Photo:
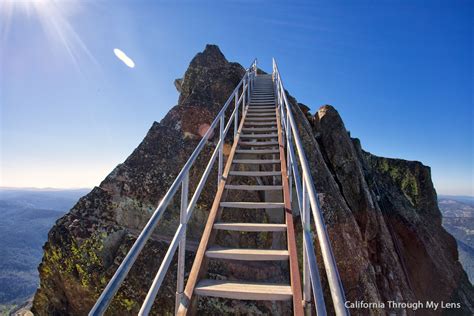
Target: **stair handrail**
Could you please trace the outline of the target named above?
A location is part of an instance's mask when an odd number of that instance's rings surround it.
[[[257,74],[257,58],[245,72],[242,78],[229,97],[181,170],[153,213],[124,259],[112,277],[89,313],[89,316],[103,315],[123,282],[144,246],[150,237],[177,191],[181,188],[180,223],[169,246],[164,258],[142,305],[138,315],[148,315],[177,248],[179,245],[178,260],[178,268],[176,302],[179,302],[184,289],[185,234],[187,225],[216,159],[218,156],[218,181],[221,180],[224,160],[223,153],[223,143],[232,123],[234,123],[234,138],[235,138],[239,121],[239,108],[242,104],[242,114],[245,109],[253,87],[253,82]],[[219,123],[219,139],[190,201],[188,201],[189,185],[189,172],[200,153],[213,133]],[[225,119],[226,111],[234,99],[234,109],[225,126]]]
[[[282,126],[286,138],[287,162],[288,178],[294,180],[303,228],[303,298],[306,306],[310,306],[312,288],[317,315],[326,315],[326,309],[316,257],[311,228],[311,213],[314,222],[325,269],[329,285],[334,308],[336,315],[350,315],[345,305],[346,301],[344,291],[335,260],[318,198],[306,156],[299,134],[297,125],[293,116],[291,105],[288,100],[276,61],[273,57],[273,78],[277,99],[277,103],[282,119]],[[302,170],[302,179],[299,172],[298,162]],[[296,147],[297,158],[294,148]]]

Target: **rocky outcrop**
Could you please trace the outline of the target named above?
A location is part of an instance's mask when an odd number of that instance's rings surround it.
[[[428,168],[417,162],[377,157],[362,150],[359,141],[350,137],[337,111],[332,106],[324,106],[313,116],[306,106],[289,97],[308,158],[348,300],[372,302],[430,300],[461,303],[462,307],[455,312],[468,315],[474,311],[474,290],[458,261],[455,240],[441,228],[441,218]],[[40,268],[41,285],[35,296],[33,310],[36,315],[86,315],[124,257],[147,220],[223,104],[243,75],[244,70],[240,65],[228,62],[217,46],[209,45],[192,60],[183,78],[174,82],[180,94],[179,101],[160,123],[154,123],[142,142],[124,163],[116,167],[101,184],[80,200],[69,213],[59,220],[49,234]],[[169,208],[108,310],[109,315],[136,314],[166,250],[171,234],[179,223],[176,200]],[[200,301],[201,313],[288,314],[288,306],[264,303],[236,302],[209,299]],[[210,272],[217,276],[226,274],[250,279],[283,280],[285,267],[276,265],[264,270],[257,264],[249,266],[231,262],[225,266],[210,264]],[[195,249],[215,191],[215,170],[199,202],[188,231],[187,271],[189,271]],[[173,312],[176,266],[174,261],[157,298],[153,313],[165,314]],[[195,187],[215,142],[212,138],[190,174],[191,188]],[[403,314],[411,310],[391,309],[352,310],[352,314]],[[272,243],[271,239],[247,235],[238,240],[241,245]],[[224,242],[236,239],[235,233],[218,237]],[[326,297],[330,303],[329,291],[323,275]],[[420,310],[430,314],[434,311]]]
[[[450,311],[460,314],[470,315],[474,309],[473,289],[458,261],[455,240],[441,227],[441,214],[438,208],[436,194],[431,180],[430,169],[418,162],[378,157],[362,150],[359,140],[350,138],[337,111],[332,106],[323,106],[316,114],[313,121],[313,130],[317,136],[317,143],[323,155],[324,161],[338,188],[334,192],[322,183],[318,185],[323,210],[336,210],[339,216],[345,213],[337,208],[348,208],[351,216],[345,221],[340,219],[334,220],[325,212],[337,257],[357,250],[362,264],[356,267],[356,260],[348,260],[341,264],[348,266],[339,270],[344,281],[347,296],[349,300],[412,302],[422,301],[449,302],[462,302],[461,308]],[[417,314],[432,315],[438,313],[431,309],[417,311]],[[349,221],[351,229],[345,231],[340,225],[346,226]],[[347,240],[352,240],[354,244],[346,246]],[[401,313],[401,309],[394,309],[390,312]],[[359,291],[368,293],[360,297]],[[361,315],[367,312],[358,310]],[[334,198],[333,194],[342,196]],[[329,199],[326,194],[332,195]]]

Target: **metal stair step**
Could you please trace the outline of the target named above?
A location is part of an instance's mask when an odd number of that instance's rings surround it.
[[[269,121],[276,120],[276,116],[273,112],[273,115],[269,116],[268,114],[265,116],[248,116],[246,117],[246,121]]]
[[[208,248],[205,254],[208,258],[219,259],[241,260],[246,261],[275,261],[288,260],[288,250],[258,249],[234,248],[221,247],[216,246]]]
[[[266,117],[260,118],[262,117],[252,118],[254,117],[246,118],[245,121],[248,122],[256,122],[271,121],[275,121],[276,123],[276,116],[272,117]]]
[[[261,117],[268,118],[276,118],[276,114],[275,111],[272,111],[268,113],[258,113],[248,112],[246,118],[257,118]]]
[[[249,108],[247,112],[247,115],[254,114],[275,114],[275,108],[261,109],[257,109]]]
[[[230,170],[229,175],[236,176],[254,176],[258,177],[267,176],[281,176],[281,171],[231,171]]]
[[[254,100],[254,99],[250,101],[250,104],[274,104],[275,102],[275,100],[274,99],[268,100]]]
[[[242,134],[241,133],[240,138],[248,138],[257,139],[274,138],[278,138],[278,134],[272,133],[274,134]]]
[[[280,185],[226,185],[225,188],[230,190],[234,190],[253,191],[275,191],[282,190],[282,186]]]
[[[283,208],[285,203],[281,202],[220,202],[220,206],[222,207],[231,208],[252,209],[266,209],[279,208]]]
[[[269,117],[273,118],[276,117],[276,114],[274,110],[272,110],[270,111],[261,113],[257,112],[251,112],[253,111],[247,112],[247,118],[265,117]]]
[[[271,141],[259,142],[255,142],[239,141],[239,145],[244,146],[276,146],[280,144],[276,141]]]
[[[276,122],[272,122],[271,121],[267,122],[244,122],[244,126],[276,126]]]
[[[278,159],[234,159],[233,162],[235,164],[256,164],[260,165],[265,164],[279,164],[282,162]]]
[[[214,229],[223,230],[235,231],[252,232],[273,232],[286,231],[286,224],[261,223],[227,223],[217,222],[213,225]]]
[[[255,103],[251,102],[249,105],[249,108],[266,109],[272,108],[276,108],[275,102],[269,103]]]
[[[194,291],[197,295],[204,296],[218,297],[231,299],[244,300],[267,300],[271,301],[282,300],[288,300],[292,299],[292,290],[290,285],[270,283],[261,283],[237,281],[218,280],[202,279],[196,286]]]
[[[245,154],[279,154],[279,149],[273,149],[255,150],[250,150],[238,149],[237,148],[236,153]]]
[[[249,106],[247,114],[254,113],[274,114],[276,110],[276,107],[274,106],[259,107],[257,106]]]
[[[275,127],[276,128],[244,128],[246,127],[242,128],[242,131],[249,132],[269,132],[275,131],[279,130]]]
[[[251,109],[253,110],[258,109],[262,110],[263,109],[265,110],[274,109],[277,107],[273,104],[274,105],[249,105],[248,109],[250,110]]]

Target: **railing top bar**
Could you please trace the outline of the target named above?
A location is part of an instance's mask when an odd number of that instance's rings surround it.
[[[235,92],[239,90],[243,83],[244,79],[248,78],[257,68],[257,58],[252,63],[221,109],[201,140],[187,161],[162,199],[126,256],[89,313],[89,315],[102,315],[105,311],[118,290],[145,244],[151,235],[159,220],[166,209],[173,196],[179,189],[182,182],[210,137],[214,129],[217,125],[227,109],[235,95]]]

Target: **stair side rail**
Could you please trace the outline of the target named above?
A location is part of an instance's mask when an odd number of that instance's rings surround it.
[[[178,267],[176,301],[178,302],[183,292],[184,282],[184,272],[186,227],[214,164],[218,159],[218,182],[222,176],[223,156],[223,147],[225,138],[232,124],[239,125],[239,108],[242,107],[241,114],[246,109],[251,91],[253,87],[253,82],[257,74],[257,60],[255,59],[229,97],[181,170],[144,227],[140,234],[91,310],[88,315],[93,316],[103,315],[117,292],[146,243],[150,237],[177,191],[181,188],[180,223],[176,231],[140,310],[139,315],[148,315],[178,246]],[[191,198],[188,202],[189,188],[189,172],[197,158],[218,125],[219,125],[219,140]],[[234,109],[225,125],[225,119],[226,111],[232,103],[234,105]],[[234,127],[234,138],[237,131]]]
[[[276,60],[273,58],[273,79],[276,92],[277,104],[282,120],[282,125],[286,141],[288,178],[290,183],[293,177],[303,228],[303,298],[306,309],[311,303],[311,288],[312,290],[317,315],[326,315],[326,309],[312,235],[311,222],[311,215],[314,222],[332,299],[335,312],[337,316],[349,315],[349,311],[345,306],[346,301],[343,286],[338,271],[318,198],[306,156],[299,134],[297,125],[292,112],[291,105],[288,101]],[[298,171],[301,166],[302,174]]]

